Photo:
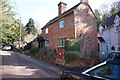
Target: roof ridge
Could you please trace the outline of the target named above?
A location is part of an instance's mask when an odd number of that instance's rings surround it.
[[[71,11],[72,11],[78,7],[82,2],[81,2],[77,4],[63,13],[60,15],[59,15],[56,17],[48,21],[48,22],[42,29],[53,22],[57,19],[62,17],[63,16],[67,14]]]
[[[106,26],[104,25],[108,26],[111,26],[113,23],[115,17],[117,14],[120,18],[120,11],[117,12],[106,19],[102,24],[102,26]]]

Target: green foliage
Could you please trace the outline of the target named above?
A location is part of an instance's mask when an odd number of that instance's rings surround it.
[[[29,20],[29,21],[25,27],[26,27],[27,34],[33,33],[31,34],[35,35],[37,33],[37,29],[35,28],[34,21],[31,17]]]
[[[19,39],[19,29],[20,31],[19,21],[15,21],[13,24],[9,24],[8,26],[8,24],[4,24],[3,33],[1,39],[2,37],[2,45],[11,45],[16,41]],[[23,26],[21,29],[22,33],[21,31],[21,39],[23,39],[24,38],[26,34],[25,29]]]
[[[103,14],[102,17],[102,22],[103,22],[107,19],[109,15],[107,14]]]
[[[112,15],[116,13],[116,8],[114,7],[112,7],[110,13]]]
[[[95,11],[95,15],[97,18],[97,30],[99,26],[99,25],[101,22],[101,17],[100,19],[101,14],[96,8]]]
[[[40,49],[39,51],[39,48],[35,47],[36,48],[30,48],[32,49],[28,50],[29,53],[34,54],[34,55],[39,53]]]
[[[107,5],[103,4],[102,8],[103,7],[104,8],[102,11],[101,9],[101,13],[99,10],[95,9],[95,14],[97,18],[97,27],[99,27],[99,24],[103,22],[109,17],[116,13],[116,12],[120,11],[120,1],[115,1],[117,2],[113,2],[111,5],[111,8],[108,8]],[[105,9],[106,11],[103,10]],[[109,11],[108,12],[108,10],[109,10]]]
[[[14,9],[12,5],[11,7],[10,4],[9,0],[0,0],[0,17],[1,15],[0,20],[0,43],[3,43],[0,45],[11,45],[16,41],[19,39],[19,30],[20,26],[19,25],[19,21],[15,20],[14,16],[15,14],[12,10]],[[21,33],[22,40],[24,38],[25,34],[25,30],[26,29],[22,28],[22,35]]]
[[[65,47],[66,51],[76,51],[80,52],[80,48],[83,46],[84,40],[84,39],[77,40],[73,39],[69,39],[65,40]]]
[[[66,40],[65,41],[65,48],[67,51],[71,51],[69,50],[74,51],[80,51],[80,41],[78,40],[72,39],[68,39]]]
[[[68,63],[80,58],[83,58],[80,53],[81,52],[73,51],[66,51],[64,54],[64,58],[66,63]]]

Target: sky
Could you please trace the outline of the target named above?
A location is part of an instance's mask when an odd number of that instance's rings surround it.
[[[27,24],[30,18],[33,18],[36,26],[38,29],[42,28],[47,22],[57,16],[58,16],[58,3],[61,1],[67,3],[67,10],[69,9],[80,2],[80,0],[9,0],[11,1],[11,5],[14,6],[18,14],[16,15],[16,19],[17,18],[21,17],[21,20],[24,26]],[[110,6],[111,3],[119,0],[88,0],[89,2],[89,4],[94,12],[95,9],[104,9],[100,6],[104,4]]]

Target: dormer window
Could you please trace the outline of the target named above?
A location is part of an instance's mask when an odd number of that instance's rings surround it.
[[[117,15],[116,18],[114,22],[115,23],[114,27],[115,25],[115,32],[120,32],[120,24],[119,17]]]
[[[48,34],[48,28],[45,29],[45,34]]]
[[[59,23],[59,28],[63,28],[64,26],[64,20],[60,20]]]

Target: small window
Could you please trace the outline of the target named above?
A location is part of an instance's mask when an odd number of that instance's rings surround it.
[[[59,38],[58,41],[58,47],[64,47],[64,43],[66,38]]]
[[[48,28],[45,29],[45,34],[48,34]]]
[[[59,23],[59,27],[62,28],[64,27],[64,20],[61,20]]]
[[[49,46],[49,40],[45,40],[45,46]]]

